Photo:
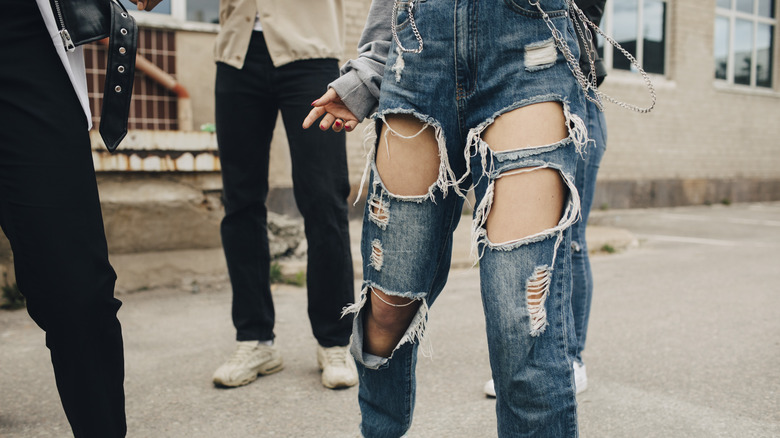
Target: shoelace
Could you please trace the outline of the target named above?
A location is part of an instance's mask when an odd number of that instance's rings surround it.
[[[325,355],[328,363],[335,365],[339,365],[346,366],[346,355],[344,349],[336,349],[330,348],[332,349],[325,349]]]

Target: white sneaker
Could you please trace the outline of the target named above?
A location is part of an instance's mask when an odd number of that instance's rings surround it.
[[[327,348],[318,345],[317,350],[317,357],[320,370],[322,370],[322,384],[327,388],[333,389],[351,387],[358,383],[357,369],[354,360],[349,352],[348,346],[338,346]]]
[[[489,397],[495,398],[496,394],[494,385],[494,381],[495,380],[491,379],[490,380],[486,382],[483,389],[486,396]]]
[[[213,381],[216,386],[233,387],[245,385],[255,380],[258,375],[267,375],[283,370],[283,363],[281,355],[276,347],[262,344],[257,341],[239,341],[233,355],[222,365],[216,370],[213,376]]]
[[[573,364],[576,392],[578,394],[586,390],[588,386],[586,370],[586,366],[584,364],[574,361]]]

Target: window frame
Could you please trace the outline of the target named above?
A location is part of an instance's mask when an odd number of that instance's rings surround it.
[[[637,3],[637,40],[635,57],[641,66],[644,66],[644,5],[646,0],[635,0]],[[664,43],[663,53],[664,55],[664,72],[660,73],[647,73],[648,75],[655,76],[666,77],[669,70],[669,28],[670,0],[659,0],[665,4],[663,21]],[[632,68],[627,70],[614,67],[614,61],[616,54],[619,57],[624,55],[620,51],[607,42],[603,40],[603,61],[608,71],[613,72],[617,72],[638,73]],[[607,35],[614,36],[614,30],[613,26],[614,20],[614,1],[607,1],[605,7],[602,29]]]
[[[216,23],[212,23],[187,20],[187,0],[170,0],[170,13],[140,11],[128,8],[129,11],[139,24],[151,27],[204,32],[211,32],[216,33],[220,26]]]
[[[726,78],[722,79],[716,77],[713,69],[713,78],[717,84],[725,84],[731,87],[742,87],[757,90],[776,90],[777,86],[775,79],[776,52],[778,21],[778,5],[776,0],[774,6],[774,17],[761,17],[758,12],[759,2],[754,0],[752,13],[738,11],[736,7],[736,0],[729,0],[731,5],[729,9],[715,5],[715,20],[722,18],[728,19],[729,29],[727,55]],[[748,21],[752,24],[752,48],[751,57],[750,76],[750,84],[741,84],[735,83],[735,47],[736,24],[737,19]],[[757,86],[757,72],[758,46],[757,41],[759,24],[766,24],[772,26],[772,44],[770,48],[772,55],[772,74],[770,78],[771,83],[770,87]],[[713,21],[713,43],[715,38],[714,33],[715,24]],[[713,44],[713,57],[715,49]]]

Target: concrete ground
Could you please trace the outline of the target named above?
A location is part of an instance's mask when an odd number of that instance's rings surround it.
[[[596,287],[585,359],[588,369],[589,389],[578,397],[581,437],[780,437],[780,222],[780,202],[723,206],[593,212],[589,233],[592,250],[608,244],[619,251],[594,255],[592,259]],[[121,296],[124,305],[119,315],[124,327],[127,370],[126,384],[129,437],[157,438],[266,437],[355,437],[360,419],[355,388],[333,391],[320,386],[313,341],[306,316],[305,290],[291,286],[278,286],[274,292],[277,315],[277,340],[286,360],[286,370],[241,388],[226,390],[213,388],[210,374],[233,351],[233,329],[229,318],[230,290],[225,279],[213,279],[199,287],[157,289]],[[495,437],[494,400],[483,397],[482,386],[490,376],[476,269],[465,268],[468,232],[458,230],[456,244],[456,264],[447,287],[430,314],[429,334],[434,348],[433,358],[419,358],[417,410],[409,437]],[[23,311],[0,311],[0,438],[70,437],[69,427],[59,404],[43,334]]]

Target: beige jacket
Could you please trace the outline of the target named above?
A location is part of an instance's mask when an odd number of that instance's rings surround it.
[[[220,0],[220,30],[216,39],[215,55],[216,61],[225,63],[239,69],[243,67],[256,16],[259,12],[264,37],[274,64],[277,67],[294,61],[306,59],[333,58],[338,59],[342,56],[345,37],[343,0]]]

